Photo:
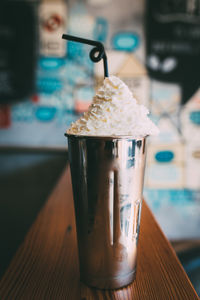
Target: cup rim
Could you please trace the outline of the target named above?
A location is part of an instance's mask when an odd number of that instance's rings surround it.
[[[68,138],[72,138],[87,139],[95,139],[112,140],[128,140],[126,139],[133,140],[141,140],[145,139],[150,135],[143,136],[139,137],[141,136],[122,135],[118,136],[117,135],[109,136],[104,136],[88,135],[81,135],[66,133],[63,134]]]

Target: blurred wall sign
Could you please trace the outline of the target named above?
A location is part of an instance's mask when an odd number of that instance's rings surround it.
[[[169,162],[173,160],[174,156],[174,155],[173,151],[169,150],[163,150],[165,151],[161,150],[163,151],[158,151],[155,155],[155,159],[159,162]]]
[[[61,39],[63,32],[66,32],[67,14],[67,3],[63,0],[51,1],[53,0],[42,0],[39,9],[39,14],[40,36],[40,55],[44,56],[57,57],[64,57],[66,54],[66,43]]]
[[[30,95],[34,88],[35,76],[36,50],[37,42],[36,9],[36,1],[16,1],[2,1],[0,4],[0,103],[7,103],[16,100],[21,100]]]
[[[147,55],[146,60],[148,71],[151,77],[158,80],[166,82],[176,82],[181,84],[183,90],[182,103],[186,102],[197,89],[199,85],[200,67],[200,2],[191,0],[172,0],[168,1],[148,0],[146,2],[146,45],[147,49],[146,54]]]
[[[153,189],[170,189],[177,188],[182,189],[185,183],[184,168],[183,162],[184,160],[184,148],[182,144],[178,142],[165,143],[161,144],[150,144],[147,159],[148,166],[146,180],[146,187]]]
[[[56,108],[54,107],[48,106],[50,107],[46,106],[41,106],[37,108],[35,113],[37,118],[39,121],[48,122],[54,119],[56,112]]]
[[[39,62],[39,66],[44,69],[50,71],[56,71],[65,64],[65,60],[64,58],[58,59],[60,58],[53,58],[51,57],[43,58],[44,57],[40,58]]]
[[[139,45],[139,37],[136,33],[128,32],[119,32],[121,33],[114,34],[114,35],[112,38],[112,44],[114,49],[124,51],[131,52],[135,50]]]

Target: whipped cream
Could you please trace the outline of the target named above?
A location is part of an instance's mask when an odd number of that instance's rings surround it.
[[[148,118],[149,110],[143,105],[138,104],[131,92],[125,83],[121,81],[118,77],[111,76],[104,79],[103,85],[99,89],[94,97],[92,102],[87,112],[83,114],[83,116],[74,123],[72,123],[70,128],[67,131],[68,134],[94,136],[132,136],[137,138],[146,136],[147,135],[153,135],[158,134],[159,131],[155,124]]]

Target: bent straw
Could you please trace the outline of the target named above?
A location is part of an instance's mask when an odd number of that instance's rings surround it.
[[[107,58],[103,44],[101,42],[87,39],[82,38],[66,34],[62,34],[62,39],[68,40],[70,41],[77,42],[90,45],[95,47],[91,50],[89,55],[91,60],[95,63],[99,62],[103,57],[104,73],[104,77],[108,77],[108,71]],[[99,53],[98,54],[98,55],[95,54]]]

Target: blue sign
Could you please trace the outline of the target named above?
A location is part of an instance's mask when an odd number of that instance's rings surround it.
[[[139,43],[139,37],[136,33],[128,32],[122,32],[115,34],[112,38],[112,44],[114,49],[122,51],[126,51],[130,52],[135,50],[138,47]]]
[[[158,162],[165,163],[170,162],[172,161],[174,157],[174,153],[172,151],[166,150],[168,151],[164,150],[166,151],[160,151],[155,154],[155,158]]]
[[[51,71],[52,70],[56,70],[63,66],[66,62],[66,60],[62,58],[54,58],[50,57],[46,57],[44,58],[40,58],[39,63],[39,65],[42,69]]]
[[[200,111],[194,111],[190,113],[190,120],[191,120],[193,124],[198,125],[200,125]]]
[[[35,113],[36,114],[36,118],[41,121],[50,121],[54,119],[56,113],[56,109],[55,107],[41,106],[39,107],[38,107]]]

